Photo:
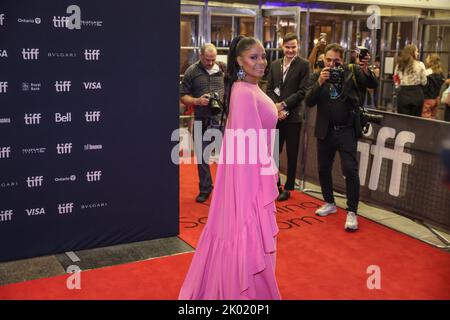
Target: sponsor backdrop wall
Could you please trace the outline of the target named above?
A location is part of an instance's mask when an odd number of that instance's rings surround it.
[[[62,0],[2,0],[0,4],[0,243],[0,261],[4,261],[101,246],[178,235],[178,169],[171,161],[171,132],[178,127],[178,63],[179,41],[179,2],[175,0],[159,2],[157,11],[152,1]]]

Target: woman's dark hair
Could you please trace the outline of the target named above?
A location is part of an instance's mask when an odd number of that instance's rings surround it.
[[[229,111],[229,105],[232,85],[237,80],[237,73],[240,68],[236,58],[253,45],[260,42],[258,40],[252,37],[247,37],[240,35],[233,39],[230,45],[227,61],[227,72],[225,76],[225,83],[224,106],[224,112],[227,116]]]

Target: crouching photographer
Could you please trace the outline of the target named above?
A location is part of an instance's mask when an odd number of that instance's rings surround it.
[[[315,135],[317,139],[317,148],[320,186],[326,204],[316,211],[317,216],[325,216],[337,212],[333,194],[332,169],[336,151],[340,153],[342,173],[345,177],[347,201],[347,219],[344,227],[346,231],[354,231],[358,230],[357,213],[360,184],[358,171],[357,150],[357,139],[362,136],[362,131],[359,88],[376,88],[378,84],[377,80],[368,67],[368,62],[370,58],[368,54],[360,60],[359,66],[354,66],[351,71],[348,66],[343,64],[344,49],[339,44],[329,44],[325,49],[325,67],[319,73],[315,73],[311,76],[309,88],[305,99],[306,105],[310,107],[317,105],[317,115],[315,129]]]

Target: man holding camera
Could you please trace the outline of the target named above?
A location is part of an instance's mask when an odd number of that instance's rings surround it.
[[[290,190],[294,190],[298,155],[302,117],[302,111],[301,104],[305,96],[310,73],[308,61],[298,56],[298,38],[296,34],[292,33],[287,33],[283,38],[283,43],[282,45],[284,56],[283,58],[275,61],[271,64],[268,76],[267,94],[276,104],[278,112],[278,119],[277,128],[279,131],[279,151],[282,152],[284,142],[286,142],[287,159],[287,179],[283,190],[279,181],[278,182],[279,194],[278,201],[284,201],[290,198]]]
[[[188,105],[194,105],[194,119],[202,123],[202,137],[206,130],[210,128],[219,128],[219,116],[217,113],[217,101],[223,101],[224,89],[224,83],[225,65],[216,61],[217,51],[213,44],[206,44],[200,48],[200,60],[189,67],[186,71],[180,86],[180,99],[183,104]],[[203,158],[204,150],[210,142],[201,140],[203,141],[194,141],[194,147],[196,156],[198,163],[199,185],[200,192],[195,201],[201,203],[206,201],[213,189],[212,180],[210,169],[208,164],[210,155],[206,153]]]
[[[317,105],[317,114],[315,132],[317,139],[317,149],[319,169],[319,178],[325,205],[316,211],[317,216],[325,216],[337,212],[333,194],[332,169],[336,151],[340,153],[342,173],[345,177],[347,201],[347,217],[344,230],[355,231],[359,228],[356,215],[358,206],[360,185],[358,169],[357,152],[357,140],[361,135],[359,87],[376,88],[378,84],[376,79],[368,67],[369,55],[360,58],[360,64],[351,70],[343,64],[344,49],[339,44],[329,44],[325,50],[325,68],[311,76],[311,83],[305,99],[306,105],[310,107]]]

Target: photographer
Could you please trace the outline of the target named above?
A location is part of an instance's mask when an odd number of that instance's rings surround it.
[[[317,149],[319,168],[319,178],[325,205],[316,211],[317,216],[326,216],[337,211],[333,195],[332,168],[336,151],[340,153],[342,170],[345,177],[348,212],[345,227],[346,231],[354,231],[358,229],[358,224],[356,215],[359,199],[359,190],[360,186],[358,170],[357,153],[357,139],[361,136],[359,87],[376,88],[378,83],[372,72],[368,68],[369,55],[360,61],[360,65],[353,68],[353,72],[348,67],[343,65],[343,58],[344,50],[339,44],[329,44],[325,50],[325,67],[320,73],[316,73],[311,76],[310,86],[305,99],[306,105],[310,107],[317,105],[317,114],[315,132],[317,139]]]
[[[194,105],[194,117],[195,121],[201,121],[202,125],[202,136],[208,128],[219,127],[220,114],[217,113],[217,107],[218,101],[223,101],[224,87],[224,76],[225,68],[224,64],[216,62],[217,51],[214,45],[210,44],[206,44],[200,48],[200,60],[189,67],[185,73],[180,88],[180,100],[184,105]],[[210,155],[206,155],[203,160],[203,153],[209,142],[203,141],[194,141],[194,145],[196,156],[198,163],[199,185],[200,192],[196,199],[197,202],[201,203],[206,201],[213,189],[212,180],[210,169],[208,164]]]

